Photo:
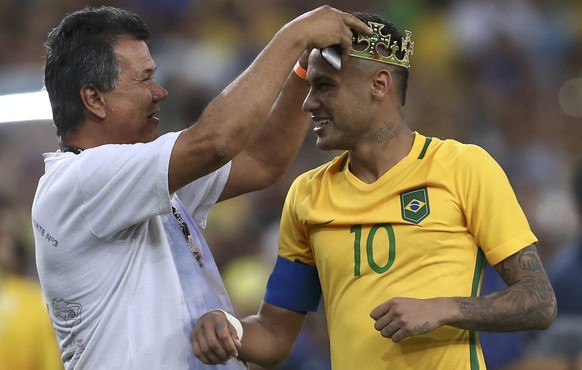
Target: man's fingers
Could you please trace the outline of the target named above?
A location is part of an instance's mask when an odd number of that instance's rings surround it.
[[[390,337],[391,338],[393,342],[399,342],[407,337],[407,336],[404,330],[403,329],[399,329],[392,333]]]
[[[390,307],[389,302],[391,301],[387,301],[374,308],[371,312],[370,315],[374,320],[377,320],[381,318],[389,312]]]
[[[366,35],[371,35],[373,31],[367,24],[360,20],[356,17],[348,13],[345,13],[347,17],[345,18],[344,22],[349,28],[362,33]]]
[[[383,328],[382,328],[381,332],[384,337],[390,338],[397,330],[397,328],[393,328],[390,324],[388,325],[387,325]]]
[[[215,323],[214,329],[217,336],[222,349],[226,352],[228,356],[233,357],[238,357],[238,352],[233,339],[238,337],[235,328],[229,323],[220,321]]]
[[[381,329],[375,326],[377,330],[379,330],[382,336],[386,338],[392,339],[392,341],[397,342],[401,341],[407,337],[407,335],[404,329],[400,327],[393,322],[391,322],[391,323],[382,327]]]
[[[193,350],[195,354],[203,363],[208,364],[217,364],[222,363],[225,361],[215,354],[212,351],[210,346],[206,340],[206,335],[201,334],[192,340]]]
[[[213,332],[206,335],[206,340],[208,348],[205,354],[207,358],[211,361],[210,364],[222,364],[226,363],[231,356],[229,355],[228,351],[225,347],[225,345],[222,341],[217,335],[216,331],[214,329]]]
[[[352,49],[353,38],[352,30],[359,32],[366,35],[371,35],[373,31],[368,25],[354,16],[348,13],[344,13],[344,24],[349,27],[349,31],[347,32],[341,37],[340,44],[342,51],[342,60],[345,60],[349,55]]]
[[[215,331],[218,332],[225,328],[226,326],[224,322],[216,322],[214,326]]]
[[[226,320],[225,315],[219,314],[207,320],[201,319],[197,325],[196,329],[192,337],[192,347],[195,355],[205,364],[225,364],[231,358],[239,356],[235,344],[236,332]]]
[[[296,21],[304,24],[306,26],[300,27],[301,32],[305,32],[308,42],[307,49],[316,48],[322,48],[334,45],[340,45],[344,51],[341,56],[347,56],[351,49],[352,39],[352,30],[364,34],[369,35],[373,33],[370,27],[356,17],[350,14],[334,8],[328,5],[324,5],[297,18]],[[325,31],[320,34],[318,32]]]

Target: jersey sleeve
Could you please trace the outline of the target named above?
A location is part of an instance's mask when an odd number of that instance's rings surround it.
[[[280,226],[279,243],[279,254],[276,264],[268,282],[264,298],[267,303],[294,311],[304,313],[308,311],[316,311],[321,297],[321,287],[308,237],[305,226],[301,224],[297,212],[296,203],[300,202],[301,196],[298,191],[301,180],[296,180],[292,185],[287,195],[283,208]]]
[[[522,249],[537,242],[507,176],[499,164],[483,149],[473,145],[468,145],[465,153],[457,158],[459,167],[455,182],[459,190],[460,201],[464,210],[468,227],[478,244],[484,252],[487,260],[494,265]]]
[[[280,256],[289,260],[293,261],[297,260],[312,266],[315,264],[306,225],[302,223],[297,210],[297,204],[306,198],[306,190],[300,188],[305,188],[303,177],[299,177],[292,184],[285,200],[282,212],[279,235],[279,241],[278,252]]]

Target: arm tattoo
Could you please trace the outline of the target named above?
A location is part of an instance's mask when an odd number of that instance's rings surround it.
[[[546,329],[553,321],[557,312],[555,296],[536,250],[533,245],[516,253],[494,267],[508,286],[506,289],[483,297],[469,298],[456,298],[459,309],[463,319],[454,325],[466,329],[486,331],[511,331],[537,329]]]

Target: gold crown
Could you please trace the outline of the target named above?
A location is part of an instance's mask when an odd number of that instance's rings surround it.
[[[408,69],[410,66],[410,56],[413,52],[414,43],[411,39],[412,32],[405,29],[405,35],[401,41],[401,46],[399,47],[395,39],[391,44],[391,34],[384,35],[380,32],[386,25],[370,21],[368,23],[373,31],[372,35],[368,36],[358,33],[357,38],[353,37],[353,43],[350,55],[356,57],[404,67]],[[353,48],[359,45],[366,47],[362,50],[357,50]],[[404,53],[401,60],[396,55],[399,51]]]

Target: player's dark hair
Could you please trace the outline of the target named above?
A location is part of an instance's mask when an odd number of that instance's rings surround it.
[[[54,124],[57,130],[57,136],[62,139],[74,132],[84,118],[85,112],[79,91],[82,87],[91,85],[103,92],[111,91],[115,88],[120,71],[113,48],[116,43],[122,36],[147,41],[149,37],[148,27],[139,16],[125,10],[106,6],[88,7],[67,15],[56,28],[49,33],[46,43],[46,58],[44,72],[44,82],[51,104]]]
[[[350,13],[365,23],[372,22],[384,24],[385,26],[382,30],[382,34],[391,34],[391,39],[400,43],[403,37],[403,35],[392,22],[389,21],[376,14],[371,13],[359,12],[350,12]],[[387,65],[398,89],[401,105],[405,106],[407,88],[408,84],[409,72],[407,68],[401,66]],[[396,53],[397,58],[403,58],[405,52],[401,51]],[[402,50],[402,45],[399,44],[400,49]],[[357,36],[355,31],[353,37]]]

